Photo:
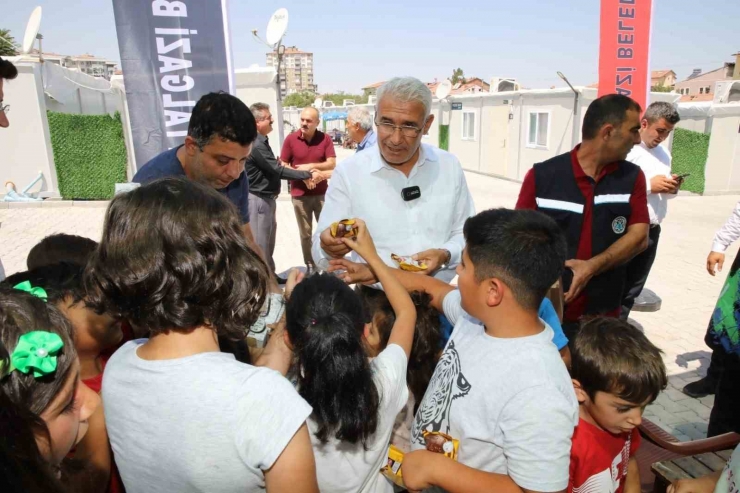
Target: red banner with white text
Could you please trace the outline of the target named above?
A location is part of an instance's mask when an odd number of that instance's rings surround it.
[[[651,32],[652,0],[601,0],[599,71],[599,85],[598,96],[616,93],[628,96],[638,102],[644,110],[649,102],[650,82],[649,53]]]

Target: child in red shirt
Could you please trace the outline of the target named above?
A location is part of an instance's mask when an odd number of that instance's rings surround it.
[[[638,466],[634,456],[640,444],[639,426],[644,408],[654,401],[667,384],[666,370],[659,350],[637,329],[625,322],[614,318],[597,318],[585,324],[572,343],[572,363],[571,374],[579,405],[580,419],[572,440],[570,471],[568,493],[584,493],[594,491],[602,493],[639,493],[641,489]]]

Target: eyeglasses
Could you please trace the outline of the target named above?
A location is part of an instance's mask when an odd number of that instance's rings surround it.
[[[0,105],[0,112],[8,113],[10,108],[10,105],[8,104],[4,105]]]
[[[416,138],[421,133],[423,129],[414,126],[402,125],[400,126],[385,122],[376,122],[375,123],[378,128],[379,132],[390,134],[394,134],[396,129],[400,129],[401,132],[404,137],[412,138]]]

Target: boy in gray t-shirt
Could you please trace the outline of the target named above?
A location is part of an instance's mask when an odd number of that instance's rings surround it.
[[[433,297],[432,304],[446,315],[455,326],[417,412],[412,429],[412,451],[404,457],[402,472],[406,487],[411,490],[438,488],[449,491],[499,491],[513,486],[527,491],[556,492],[565,490],[568,483],[571,440],[578,418],[578,406],[570,377],[552,340],[553,330],[538,317],[538,308],[548,290],[561,275],[566,257],[565,239],[553,220],[538,212],[496,209],[483,212],[468,219],[464,228],[466,243],[461,265],[457,267],[459,291],[435,278],[399,271],[394,272],[407,290],[424,290]],[[425,449],[425,436],[431,432],[443,433],[460,442],[457,461]]]

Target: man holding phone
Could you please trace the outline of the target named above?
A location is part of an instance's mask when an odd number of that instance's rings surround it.
[[[627,319],[636,299],[644,287],[656,256],[661,229],[660,225],[667,213],[667,201],[675,196],[688,174],[678,175],[671,173],[671,155],[667,148],[661,145],[669,136],[680,119],[676,106],[666,102],[655,102],[648,107],[641,120],[641,143],[632,148],[627,160],[637,165],[643,170],[646,180],[648,209],[650,220],[648,248],[632,259],[627,266],[625,289],[620,318]]]

